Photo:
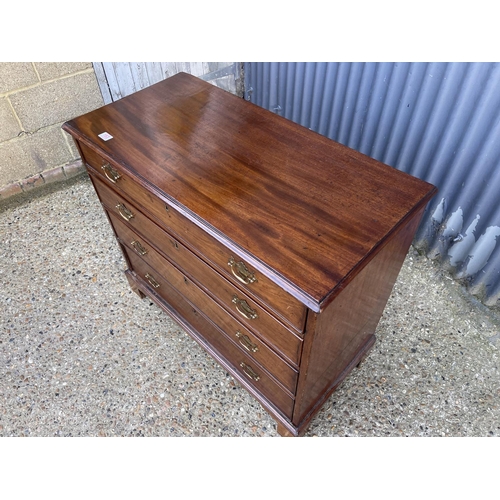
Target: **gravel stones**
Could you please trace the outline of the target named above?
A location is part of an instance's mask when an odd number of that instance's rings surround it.
[[[63,189],[5,208],[0,214],[0,308],[0,436],[277,436],[275,422],[257,402],[192,340],[180,327],[148,299],[141,300],[131,290],[123,273],[126,265],[89,180],[85,176],[65,185]],[[365,361],[346,379],[313,420],[305,436],[500,436],[499,318],[472,299],[434,263],[410,250],[376,333],[378,341]]]

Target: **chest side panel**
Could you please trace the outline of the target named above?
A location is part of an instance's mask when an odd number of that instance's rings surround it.
[[[400,229],[371,261],[349,284],[322,313],[309,315],[306,332],[293,421],[297,425],[308,419],[308,415],[324,402],[335,388],[347,374],[345,369],[351,369],[353,360],[374,334],[377,326],[400,270],[424,210],[420,210],[404,227]]]

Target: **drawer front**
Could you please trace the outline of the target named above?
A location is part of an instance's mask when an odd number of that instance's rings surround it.
[[[141,259],[130,252],[129,256],[132,263],[134,272],[142,279],[149,289],[161,297],[172,307],[194,328],[210,347],[219,353],[232,367],[238,373],[260,393],[271,402],[287,417],[291,419],[294,399],[282,389],[264,369],[249,356],[230,341],[226,337],[215,325],[206,319],[202,311],[195,307],[166,279],[158,272],[154,270]],[[192,282],[189,287],[197,287]]]
[[[226,311],[227,323],[232,318],[232,324],[237,330],[239,326],[244,327],[246,331],[251,330],[247,325],[253,321],[261,320],[258,331],[254,331],[252,334],[262,339],[291,363],[298,366],[302,345],[302,340],[278,323],[271,317],[264,316],[265,312],[260,309],[248,299],[250,305],[257,313],[263,315],[255,320],[247,319],[235,312],[235,304],[230,300],[233,296],[228,283],[214,271],[209,268],[206,275],[211,279],[207,281],[198,281],[189,270],[184,267],[179,270],[159,253],[154,248],[147,240],[136,233],[110,213],[110,217],[118,237],[122,243],[148,263],[152,267],[166,276],[172,284],[188,298],[190,293],[185,282],[186,277],[193,280],[205,291],[204,295],[227,298],[224,300],[215,301]],[[190,259],[198,259],[178,243],[178,248],[171,251],[176,253],[179,249],[187,253]],[[206,287],[207,283],[211,283],[216,288]],[[167,251],[171,249],[167,246]]]
[[[127,198],[134,201],[142,210],[146,210],[156,218],[158,223],[174,234],[196,253],[201,247],[204,251],[199,255],[212,264],[234,284],[256,299],[262,301],[278,316],[293,327],[299,332],[303,331],[307,309],[305,305],[246,263],[230,250],[173,208],[166,205],[163,201],[135,182],[117,165],[109,165],[120,177],[113,181],[116,176],[111,172],[102,169],[103,164],[109,164],[105,160],[84,145],[80,144],[86,163],[95,169],[88,171],[98,174],[104,182],[118,190]]]
[[[268,346],[265,342],[224,310],[218,303],[213,300],[200,288],[184,278],[180,272],[175,274],[169,272],[168,277],[170,282],[196,307],[200,310],[225,333],[228,338],[242,348],[254,359],[270,372],[291,394],[295,393],[297,378],[297,371],[290,366]],[[113,223],[122,243],[130,250],[137,253],[146,261],[144,252],[150,253],[151,249],[149,245],[137,235],[127,228],[120,228],[124,225],[113,218]],[[149,263],[156,269],[157,259]],[[127,254],[131,260],[130,252]]]
[[[104,205],[110,214],[116,216],[115,220],[125,220],[140,234],[147,234],[147,241],[155,240],[155,246],[159,250],[199,284],[208,293],[216,298],[225,309],[233,314],[250,329],[263,338],[293,364],[298,366],[300,358],[302,343],[302,339],[279,322],[269,313],[191,252],[183,245],[157,226],[145,216],[131,203],[125,200],[115,192],[95,180],[94,182]],[[153,267],[169,265],[157,252],[152,249],[143,258],[149,262]],[[117,235],[130,247],[131,242],[137,239],[137,235],[127,233],[127,226],[116,224]],[[144,236],[138,243],[144,247],[147,243]]]

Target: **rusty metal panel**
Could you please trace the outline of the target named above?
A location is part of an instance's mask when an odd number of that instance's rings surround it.
[[[488,306],[500,308],[500,63],[289,63],[244,63],[246,99],[352,148],[436,185],[440,191],[428,206],[414,243],[432,259],[436,259]]]

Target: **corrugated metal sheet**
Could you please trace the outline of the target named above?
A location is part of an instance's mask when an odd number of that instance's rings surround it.
[[[182,71],[204,79],[225,90],[235,94],[240,93],[241,63],[215,62],[94,62],[93,66],[105,104],[115,101],[167,78]]]
[[[245,96],[248,100],[370,156],[434,184],[439,188],[439,193],[428,207],[414,243],[432,259],[439,259],[455,278],[467,285],[472,293],[489,306],[500,307],[500,63],[245,63]]]

